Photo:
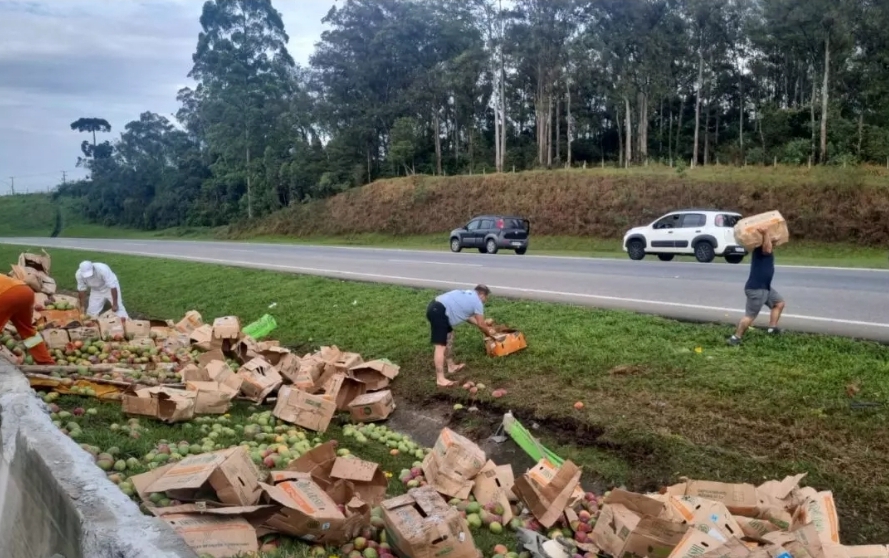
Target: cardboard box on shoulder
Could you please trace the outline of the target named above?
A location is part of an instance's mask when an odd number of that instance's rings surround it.
[[[352,420],[359,423],[364,422],[372,422],[386,420],[396,408],[392,394],[390,390],[374,392],[361,395],[353,399],[348,405]]]
[[[789,240],[789,233],[786,221],[779,211],[771,211],[766,213],[758,214],[741,219],[734,225],[734,235],[737,242],[751,251],[762,244],[762,236],[757,230],[766,227],[774,245],[786,244]]]
[[[137,493],[141,496],[159,492],[165,493],[169,498],[185,502],[208,501],[231,506],[252,506],[259,501],[261,493],[260,483],[267,477],[252,462],[245,447],[238,447],[190,456],[179,461],[131,478]],[[142,497],[144,502],[151,501],[146,497]]]
[[[12,272],[9,274],[14,278],[25,283],[29,287],[36,293],[42,293],[42,282],[38,271],[24,266],[13,265],[11,266]]]
[[[487,462],[487,458],[483,450],[472,441],[448,428],[443,428],[432,450],[423,461],[422,468],[428,483],[441,493],[451,497],[466,499],[471,492],[473,485],[473,480]]]
[[[277,398],[276,405],[272,413],[276,417],[286,422],[311,430],[322,433],[326,431],[336,411],[336,403],[322,396],[313,395],[289,385],[285,385],[280,388]]]
[[[473,538],[466,521],[456,509],[452,507],[430,486],[410,490],[407,494],[387,500],[382,503],[384,521],[388,542],[397,555],[402,558],[437,558],[443,556],[450,558],[477,558],[478,554]]]

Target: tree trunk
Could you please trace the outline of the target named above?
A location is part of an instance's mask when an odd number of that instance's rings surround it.
[[[708,100],[705,108],[704,127],[704,137],[703,160],[703,165],[706,166],[709,164],[710,137],[710,124],[709,120],[711,109],[710,99],[708,94]]]
[[[865,110],[861,109],[858,120],[858,131],[857,154],[859,160],[861,157],[863,141],[863,116]]]
[[[639,113],[637,127],[638,159],[639,163],[644,165],[647,164],[647,126],[648,122],[647,105],[647,95],[641,91],[637,95],[638,111]]]
[[[571,85],[570,80],[566,82],[566,98],[567,120],[566,125],[567,127],[566,166],[570,168],[572,163],[572,145],[574,129],[573,126],[573,121],[571,107]]]
[[[664,100],[663,95],[660,100],[659,121],[659,138],[658,159],[662,161],[663,151],[663,130],[664,116]]]
[[[696,98],[695,117],[694,142],[693,147],[693,154],[691,164],[692,168],[696,167],[699,154],[699,137],[701,101],[703,86],[703,53],[702,38],[699,46],[699,61]]]
[[[615,118],[618,136],[618,144],[619,148],[618,159],[618,167],[621,168],[624,166],[624,148],[622,126],[620,119],[620,109],[619,105],[615,105]],[[603,153],[603,159],[604,157],[604,151]]]
[[[718,150],[719,141],[720,119],[720,115],[719,104],[717,104],[717,109],[715,112],[715,117],[714,140],[712,146],[713,153],[717,164],[719,163],[717,154]]]
[[[827,161],[827,124],[828,116],[829,94],[828,88],[829,82],[830,60],[830,40],[828,35],[825,39],[825,55],[824,72],[822,88],[822,109],[820,135],[820,162],[824,165]]]
[[[442,176],[442,154],[441,145],[440,122],[440,116],[438,111],[436,110],[433,115],[434,121],[434,132],[435,136],[434,140],[435,144],[436,168],[436,172],[438,176]]]
[[[507,142],[506,102],[505,93],[505,75],[504,56],[501,46],[501,64],[500,73],[501,77],[500,84],[501,121],[501,138],[500,161],[500,171],[503,172],[505,165],[505,158]],[[502,26],[501,28],[501,35],[502,33]]]
[[[671,106],[670,110],[668,124],[668,158],[669,164],[672,168],[673,162],[673,111]]]
[[[499,85],[497,86],[498,92],[495,92],[494,113],[494,119],[495,135],[494,139],[495,143],[495,167],[497,173],[502,172],[501,155],[500,128],[500,105],[498,97],[499,97]]]
[[[547,168],[551,168],[553,161],[553,112],[554,108],[553,103],[553,96],[551,90],[547,94],[546,142],[546,160]]]
[[[250,164],[251,158],[249,142],[249,130],[245,128],[245,137],[246,159],[246,183],[247,191],[248,213],[248,219],[253,219],[252,194],[252,190]]]
[[[625,167],[629,169],[630,163],[633,159],[632,142],[632,113],[629,98],[625,96],[624,98],[626,115],[626,137],[625,160]]]
[[[742,161],[745,159],[744,152],[744,108],[745,104],[744,100],[743,83],[743,77],[739,71],[738,83],[739,93],[739,144],[740,154]]]
[[[684,111],[684,105],[682,96],[680,96],[679,111],[677,125],[677,130],[676,139],[674,147],[674,158],[678,159],[683,156],[680,148],[680,144]]]
[[[561,159],[561,99],[557,98],[556,104],[555,121],[555,161],[560,161]]]
[[[817,83],[814,64],[810,64],[810,69],[812,76],[812,87],[810,105],[810,119],[811,137],[810,162],[814,162],[816,157],[816,131],[815,108],[817,89]]]

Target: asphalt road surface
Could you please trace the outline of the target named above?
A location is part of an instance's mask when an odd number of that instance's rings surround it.
[[[735,324],[742,315],[745,302],[743,288],[749,268],[747,262],[739,265],[677,261],[670,262],[525,255],[521,257],[506,251],[496,255],[365,248],[189,241],[20,238],[4,238],[1,243],[158,257],[358,280],[435,288],[443,291],[486,283],[496,296],[562,302],[605,308],[624,309],[681,319]],[[774,286],[788,301],[782,325],[786,329],[863,338],[889,343],[889,271],[819,267],[780,266],[780,248]],[[765,310],[757,323],[764,326],[767,321]]]

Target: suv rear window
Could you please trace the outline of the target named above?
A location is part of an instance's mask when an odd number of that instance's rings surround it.
[[[735,225],[741,218],[739,215],[721,214],[717,214],[714,221],[715,226],[720,227],[733,228]]]
[[[527,230],[527,221],[519,219],[498,219],[498,226],[502,222],[502,228],[507,229],[512,229]]]

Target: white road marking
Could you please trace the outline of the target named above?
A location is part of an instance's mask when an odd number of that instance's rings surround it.
[[[389,259],[388,262],[395,262],[412,264],[447,265],[451,266],[472,267],[482,267],[482,264],[472,264],[456,262],[447,262],[425,261],[418,260],[398,259]]]
[[[171,259],[264,269],[272,269],[328,275],[334,274],[380,280],[417,282],[456,286],[472,286],[474,283],[359,272],[254,262],[194,256],[148,252],[134,252],[130,251],[123,254],[166,258]],[[591,294],[516,287],[501,285],[488,285],[491,289],[524,293],[528,293],[625,303],[643,304],[647,305],[710,311],[726,313],[740,313],[740,309],[703,305]],[[881,323],[793,314],[784,314],[784,318],[816,322],[889,329],[889,323]],[[116,250],[80,248],[81,250],[116,253],[121,253]]]

